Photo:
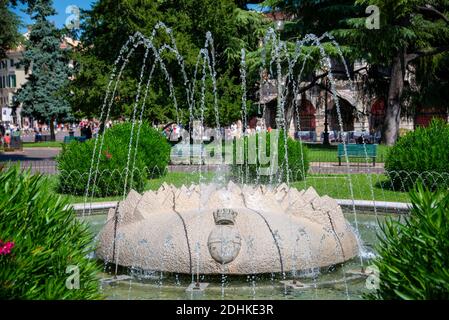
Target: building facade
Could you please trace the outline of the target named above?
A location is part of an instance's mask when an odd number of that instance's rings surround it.
[[[25,49],[24,45],[19,45],[17,48],[7,51],[7,57],[0,61],[0,108],[1,116],[0,121],[8,124],[12,124],[24,128],[33,127],[37,125],[30,119],[21,116],[22,106],[15,104],[15,93],[27,82],[27,78],[32,71],[32,68],[26,72],[24,67],[19,65],[19,63],[23,57]],[[61,41],[60,48],[63,49],[69,49],[79,46],[79,41],[66,37]],[[69,66],[73,68],[73,61],[69,61]],[[23,37],[28,38],[28,32]]]
[[[380,140],[382,135],[387,102],[385,97],[368,97],[361,89],[361,80],[356,78],[351,83],[346,76],[337,77],[339,67],[335,67],[334,84],[336,95],[331,94],[330,85],[325,78],[314,86],[296,97],[296,107],[291,118],[289,134],[293,137],[300,135],[303,140],[314,142],[322,141],[327,128],[331,143],[341,139],[341,131],[352,133],[353,140],[359,135],[370,136],[374,142]],[[413,130],[418,126],[427,126],[433,118],[438,118],[449,122],[449,104],[445,107],[420,106],[411,114],[402,114],[400,122],[400,134]],[[268,77],[263,82],[262,88],[259,92],[259,102],[263,107],[263,121],[267,127],[276,127],[275,123],[277,104],[277,94],[278,88],[276,79]],[[306,87],[311,83],[304,81],[299,87]],[[406,81],[413,81],[410,75],[406,75]],[[353,70],[358,70],[361,65],[355,65]]]
[[[360,89],[362,85],[363,70],[366,66],[366,62],[360,61],[348,66],[349,72],[359,75],[350,82],[347,77],[344,62],[332,60],[332,71],[335,81],[333,85],[336,92],[336,96],[330,93],[330,84],[322,81],[317,83],[308,90],[294,98],[296,100],[297,110],[292,117],[289,127],[289,134],[296,137],[300,136],[306,140],[318,142],[323,140],[324,132],[329,132],[331,141],[338,138],[341,132],[353,132],[362,133],[380,139],[382,134],[387,102],[386,97],[369,97]],[[444,106],[434,106],[424,105],[415,107],[412,114],[401,114],[400,125],[400,134],[413,130],[418,126],[427,126],[433,118],[438,118],[449,122],[449,102]],[[278,89],[277,80],[270,76],[266,70],[261,82],[261,88],[259,92],[259,104],[263,106],[263,114],[259,120],[267,127],[276,126]],[[283,30],[284,22],[295,18],[282,12],[264,13],[267,18],[271,20],[279,31]],[[408,69],[404,81],[412,86],[416,86],[413,74]],[[390,74],[389,70],[381,70],[387,78]],[[299,85],[308,86],[311,82],[305,82]],[[263,12],[263,8],[259,8],[254,11]]]
[[[1,121],[5,123],[10,123],[18,125],[22,124],[23,120],[21,116],[21,108],[14,109],[15,101],[14,93],[26,82],[27,75],[23,67],[19,66],[18,64],[22,58],[24,49],[22,45],[17,48],[7,52],[7,57],[0,61],[0,105]]]

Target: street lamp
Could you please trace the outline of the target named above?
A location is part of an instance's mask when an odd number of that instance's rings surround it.
[[[275,27],[276,31],[278,31],[279,32],[284,30],[284,26],[285,24],[283,19],[281,18],[275,20]]]
[[[323,145],[330,145],[329,136],[328,108],[328,93],[329,81],[328,76],[330,72],[330,65],[325,63],[321,66],[321,68],[322,72],[327,73],[323,79],[322,78],[322,83],[324,86],[325,91],[324,104],[324,127],[323,142],[322,140]]]
[[[325,107],[324,105],[325,111],[325,119],[324,126],[325,128],[323,136],[323,145],[330,145],[329,137],[328,124],[328,90],[327,92],[328,86],[328,81],[327,76],[324,81],[325,81]]]

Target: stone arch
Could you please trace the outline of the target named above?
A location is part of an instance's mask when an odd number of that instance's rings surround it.
[[[355,107],[351,105],[347,100],[339,98],[339,103],[340,109],[343,125],[343,131],[354,131],[354,124],[355,120],[354,109]],[[335,103],[329,108],[330,118],[330,130],[337,131],[341,131],[337,109]]]

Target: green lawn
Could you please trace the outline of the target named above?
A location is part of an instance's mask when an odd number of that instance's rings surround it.
[[[339,199],[373,200],[380,201],[403,202],[409,202],[409,197],[407,192],[402,192],[394,191],[387,187],[387,178],[385,175],[377,174],[350,174],[350,181],[347,175],[338,175],[309,175],[305,181],[296,182],[291,185],[299,189],[304,189],[311,186],[315,188],[320,195],[327,195],[334,198]],[[350,186],[352,184],[352,197]]]
[[[325,146],[318,144],[306,144],[308,148],[309,152],[309,160],[312,162],[338,162],[337,153],[337,145]],[[376,162],[382,163],[385,162],[386,156],[388,151],[390,147],[383,145],[378,145],[377,150],[377,155]],[[365,163],[367,159],[359,158],[349,158],[350,162],[361,162]],[[367,161],[371,162],[371,158]],[[346,161],[343,158],[342,161]]]
[[[321,144],[304,144],[307,146],[309,153],[309,162],[338,162],[337,152],[338,145],[324,146]],[[390,147],[383,145],[378,145],[377,150],[377,155],[376,162],[381,163],[385,162],[386,156],[388,151]],[[366,163],[366,159],[362,158],[350,158],[349,161],[352,162],[359,162]],[[210,144],[205,146],[206,152],[210,152],[215,146],[214,144]],[[228,153],[232,152],[228,147],[225,152]],[[367,160],[371,163],[373,161],[370,159]],[[343,163],[346,160],[342,159]]]
[[[197,184],[200,178],[199,173],[188,173],[174,172],[170,172],[165,176],[160,178],[154,179],[149,180],[145,186],[145,190],[156,190],[160,188],[164,182],[170,184],[180,187],[183,185],[189,186],[193,183]],[[56,192],[57,188],[58,178],[56,175],[47,176],[47,190],[50,192]],[[123,196],[111,196],[113,197],[97,198],[90,199],[87,201],[99,202],[103,202],[121,200]],[[83,203],[85,199],[84,196],[62,195],[63,197],[67,197],[71,203]],[[202,174],[202,181],[207,182],[211,181],[215,175],[211,172]]]
[[[32,142],[24,142],[23,145],[24,148],[43,148],[47,147],[52,148],[61,148],[63,143],[59,141],[47,141],[45,142],[36,142],[38,143]]]
[[[299,189],[304,189],[311,186],[315,188],[320,195],[328,195],[337,199],[349,199],[372,200],[380,201],[409,202],[408,194],[404,192],[397,192],[385,187],[387,178],[383,175],[375,174],[351,174],[349,182],[347,175],[309,175],[305,181],[296,182],[291,185]],[[147,190],[156,190],[165,182],[179,187],[183,185],[188,185],[199,182],[199,173],[190,173],[170,172],[165,176],[157,179],[153,179],[148,182],[145,188]],[[48,176],[48,186],[49,192],[55,192],[57,183],[57,176]],[[68,198],[71,203],[84,203],[84,196],[79,196],[63,195]],[[99,198],[92,198],[93,202],[111,201],[120,200],[120,196],[115,197]],[[214,173],[208,173],[203,176],[205,182],[211,181],[214,177]],[[350,182],[352,183],[353,197],[350,191]]]

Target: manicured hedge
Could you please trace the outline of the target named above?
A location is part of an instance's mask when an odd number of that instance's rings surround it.
[[[432,189],[439,187],[449,187],[449,124],[439,120],[433,120],[427,128],[420,127],[400,138],[394,147],[389,150],[385,164],[385,169],[390,179],[392,187],[397,190],[408,190],[412,188],[417,181]]]
[[[133,142],[130,157],[130,165],[127,174],[128,155],[132,125],[131,123],[118,124],[105,132],[103,145],[101,153],[99,153],[101,142],[99,137],[97,145],[89,188],[89,194],[93,191],[95,196],[100,197],[121,195],[124,191],[126,182],[128,191],[130,187],[140,192],[143,191],[145,184],[149,177],[154,178],[164,174],[169,161],[170,153],[170,146],[160,132],[151,127],[148,123],[144,122],[141,127],[137,152],[135,152],[135,144],[138,134],[138,125],[134,127]],[[58,188],[60,193],[78,195],[84,195],[87,187],[91,170],[93,152],[95,145],[95,139],[80,143],[75,141],[63,146],[62,152],[57,158],[59,173],[59,181]],[[99,154],[99,159],[98,171],[96,165]]]

